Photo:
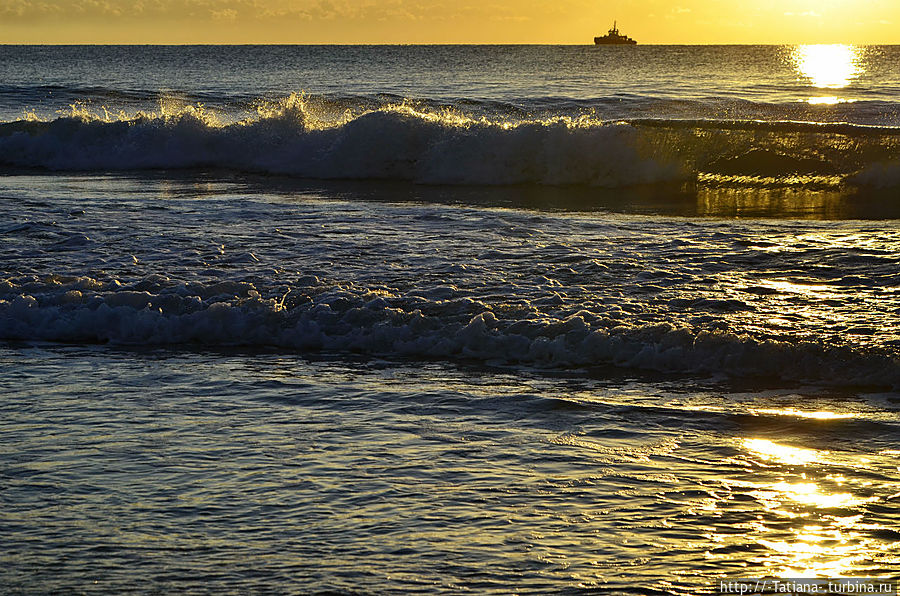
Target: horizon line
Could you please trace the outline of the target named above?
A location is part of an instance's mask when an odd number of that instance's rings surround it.
[[[0,47],[31,46],[119,46],[142,47],[172,47],[183,46],[187,47],[208,46],[281,46],[285,47],[340,46],[346,47],[387,46],[392,47],[415,46],[530,46],[535,47],[556,46],[579,47],[618,47],[614,46],[597,45],[593,43],[533,43],[523,42],[519,43],[487,42],[356,42],[349,43],[338,42],[300,43],[290,42],[0,42]],[[695,43],[673,42],[639,42],[636,46],[785,46],[818,45],[877,46],[900,46],[900,42],[878,43],[858,43],[843,41],[834,42],[722,42]]]

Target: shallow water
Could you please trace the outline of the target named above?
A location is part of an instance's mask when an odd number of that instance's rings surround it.
[[[900,490],[896,472],[897,401],[819,390],[744,392],[718,385],[629,375],[550,377],[537,373],[414,363],[301,358],[284,354],[138,350],[16,345],[3,350],[4,585],[28,592],[208,591],[215,585],[234,592],[300,591],[545,593],[603,588],[602,593],[711,593],[715,578],[807,573],[887,575],[897,568],[895,509],[887,498]]]
[[[2,283],[4,334],[8,339],[124,344],[246,346],[499,362],[559,369],[597,365],[627,366],[655,371],[759,377],[834,385],[879,385],[894,388],[900,380],[896,354],[898,232],[893,221],[823,221],[691,219],[675,216],[539,210],[488,205],[377,201],[323,196],[317,191],[260,194],[260,186],[233,181],[159,178],[16,176],[7,190],[4,261],[13,266]],[[397,196],[390,185],[380,197]]]
[[[256,181],[51,176],[7,178],[3,301],[3,369],[4,584],[26,591],[206,591],[217,585],[234,591],[495,592],[545,593],[562,589],[685,594],[709,593],[718,577],[887,574],[898,564],[893,500],[900,491],[895,445],[898,419],[894,286],[897,232],[892,222],[714,218],[534,209],[478,203],[363,200],[296,189],[260,194]]]

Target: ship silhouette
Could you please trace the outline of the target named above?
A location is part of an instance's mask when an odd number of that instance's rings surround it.
[[[600,37],[595,37],[593,42],[597,45],[637,45],[637,41],[625,35],[620,34],[616,26],[616,21],[614,21],[614,26],[608,31],[607,35]]]

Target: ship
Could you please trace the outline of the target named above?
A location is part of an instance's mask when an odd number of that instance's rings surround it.
[[[597,45],[636,45],[637,41],[625,35],[620,34],[615,21],[614,22],[614,26],[608,31],[607,35],[600,37],[595,37],[593,42]]]

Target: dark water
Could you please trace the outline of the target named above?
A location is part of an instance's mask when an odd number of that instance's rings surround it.
[[[410,592],[712,594],[723,577],[891,576],[900,565],[897,527],[900,347],[897,60],[895,47],[5,47],[0,47],[0,522],[0,584],[10,593],[387,593]]]

